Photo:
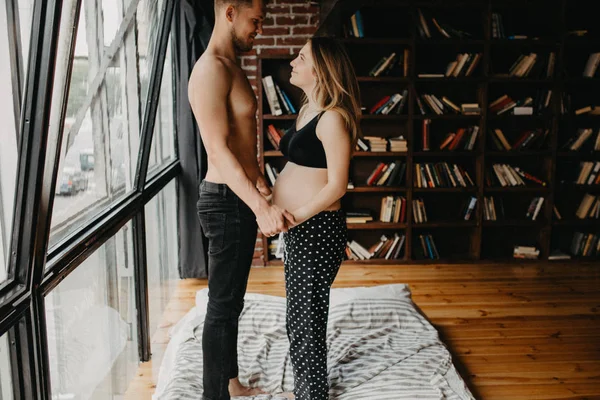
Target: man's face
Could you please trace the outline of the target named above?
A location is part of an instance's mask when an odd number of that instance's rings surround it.
[[[266,13],[263,1],[261,0],[254,0],[251,7],[242,5],[236,8],[232,20],[232,27],[231,32],[234,45],[239,52],[246,52],[251,50],[254,43],[254,39],[258,34],[262,34],[262,26]]]

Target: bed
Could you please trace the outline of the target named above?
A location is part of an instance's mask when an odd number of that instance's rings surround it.
[[[433,326],[419,313],[412,301],[408,287],[402,283],[369,287],[332,289],[328,327],[328,373],[330,385],[330,399],[348,400],[447,399],[458,400],[475,399],[452,364],[452,357]],[[269,394],[250,397],[235,397],[240,400],[275,400],[274,394],[293,390],[293,374],[288,352],[288,342],[285,326],[285,298],[247,292],[245,299],[245,306],[240,319],[238,344],[240,379],[242,384],[261,388]],[[196,293],[196,306],[170,330],[171,338],[160,368],[154,400],[199,399],[202,392],[202,353],[201,338],[208,291],[204,289]]]

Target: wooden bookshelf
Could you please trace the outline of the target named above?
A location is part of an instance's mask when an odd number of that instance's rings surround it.
[[[574,110],[589,102],[600,106],[600,72],[593,78],[583,78],[582,73],[589,53],[600,52],[600,36],[590,3],[581,0],[521,1],[505,0],[459,1],[450,5],[440,1],[389,1],[366,2],[339,2],[323,23],[317,34],[335,35],[344,43],[357,72],[363,106],[368,109],[384,95],[408,90],[408,100],[401,115],[363,115],[361,125],[366,136],[395,137],[401,134],[408,140],[408,152],[356,152],[351,163],[350,177],[355,187],[348,190],[342,201],[344,209],[369,208],[375,218],[379,217],[381,198],[388,195],[404,196],[407,201],[406,222],[398,224],[377,222],[362,224],[348,224],[349,236],[367,248],[376,243],[381,235],[405,234],[404,249],[399,260],[344,261],[350,264],[385,264],[477,262],[528,262],[532,260],[513,259],[512,249],[514,245],[535,246],[541,251],[538,261],[547,261],[551,251],[558,249],[569,254],[571,241],[576,232],[596,234],[600,231],[600,219],[577,219],[574,214],[584,194],[600,195],[600,185],[578,185],[573,183],[580,161],[600,162],[600,150],[567,151],[561,146],[581,128],[589,127],[595,130],[588,142],[594,142],[600,128],[600,115],[574,115]],[[416,188],[415,163],[438,163],[459,164],[467,170],[476,186]],[[286,130],[295,120],[295,115],[272,116],[259,78],[259,141],[261,168],[268,162],[281,170],[286,162],[282,154],[271,146],[264,132],[269,123]],[[535,93],[539,90],[552,90],[552,96],[547,108],[533,115],[492,114],[488,109],[489,104],[504,93],[516,98]],[[519,54],[555,52],[556,59],[553,77],[529,77],[517,78],[502,76]],[[446,95],[456,103],[479,103],[481,115],[443,114],[421,114],[414,94]],[[271,75],[299,109],[301,94],[298,89],[289,84],[290,56],[259,56],[257,76]],[[487,186],[486,177],[494,163],[515,165],[545,181],[545,186],[526,181],[528,185],[511,187]],[[418,7],[449,25],[473,33],[470,39],[421,38],[418,32]],[[541,148],[501,151],[494,146],[490,130],[500,127],[512,144],[524,130],[547,129],[548,134]],[[481,61],[471,77],[427,78],[417,76],[422,73],[443,73],[451,54],[482,52]],[[378,162],[391,162],[395,160],[406,162],[406,173],[401,187],[366,186],[366,180]],[[409,50],[408,76],[368,76],[368,72],[381,56]],[[436,148],[447,131],[477,125],[479,132],[473,150],[444,151]],[[344,37],[344,25],[358,8],[363,16],[366,38]],[[528,35],[528,39],[500,39],[492,37],[492,13],[501,13],[506,31]],[[441,259],[417,259],[420,243],[419,235],[433,235]],[[505,218],[494,221],[484,219],[484,197],[502,201]],[[416,224],[413,217],[412,199],[424,199],[429,222]],[[477,206],[469,221],[461,220],[461,205],[472,196],[477,199]],[[529,202],[536,197],[543,197],[544,201],[535,221],[525,217]],[[421,127],[425,119],[430,119],[430,151],[423,151]],[[263,238],[265,265],[281,265],[281,261],[269,256],[269,238]],[[570,37],[568,31],[587,28],[589,37]],[[561,102],[569,94],[571,102],[565,113],[561,113]],[[552,211],[556,205],[564,219],[558,220]],[[590,259],[572,254],[571,262]]]

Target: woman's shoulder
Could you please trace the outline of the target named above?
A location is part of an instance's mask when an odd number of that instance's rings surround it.
[[[323,111],[320,117],[316,127],[316,133],[320,140],[321,137],[321,133],[331,134],[331,132],[338,133],[342,133],[346,131],[346,124],[344,118],[342,114],[338,109],[333,108]]]

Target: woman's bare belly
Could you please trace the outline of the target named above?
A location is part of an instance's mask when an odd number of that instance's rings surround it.
[[[284,168],[280,173],[273,188],[273,203],[284,209],[292,212],[310,202],[323,188],[327,183],[327,169],[304,167],[291,162],[287,162]],[[338,200],[324,210],[336,210],[340,208],[341,202]]]

